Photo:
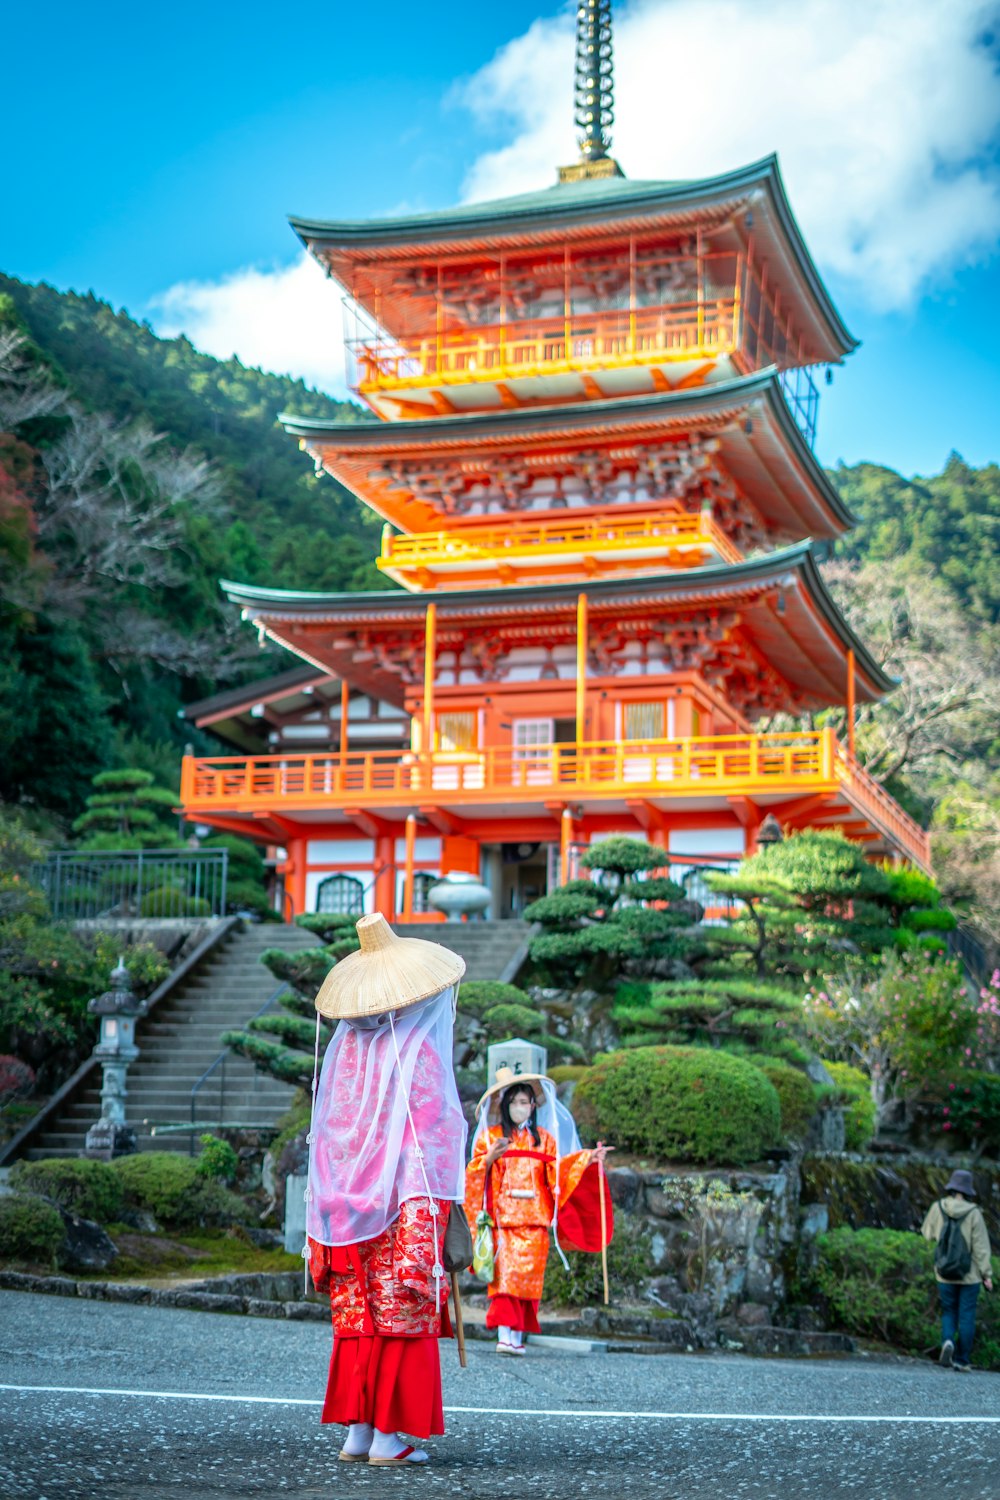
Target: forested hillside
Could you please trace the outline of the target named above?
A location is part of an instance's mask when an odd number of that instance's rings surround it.
[[[286,665],[283,657],[262,655],[220,598],[218,579],[224,576],[281,587],[349,588],[375,585],[378,524],[336,482],[315,477],[312,464],[276,423],[280,410],[362,421],[358,407],[332,400],[298,382],[197,353],[186,339],[166,340],[94,297],[65,294],[0,275],[0,335],[4,349],[0,397],[0,796],[72,814],[96,769],[120,761],[150,766],[163,779],[176,780],[179,749],[191,730],[177,721],[177,707],[224,685]]]
[[[177,719],[177,707],[217,688],[287,666],[282,655],[261,653],[217,590],[220,575],[278,587],[346,589],[376,586],[379,522],[327,476],[321,479],[276,422],[279,411],[363,421],[363,412],[292,381],[198,353],[186,339],[164,340],[104,302],[0,277],[0,798],[71,817],[80,811],[92,774],[108,765],[137,764],[176,784],[180,748],[193,732]],[[914,813],[940,830],[939,849],[965,890],[989,890],[1000,940],[1000,784],[994,769],[1000,724],[995,686],[1000,625],[1000,467],[971,468],[954,454],[940,476],[909,479],[871,462],[837,469],[831,476],[860,523],[824,570],[844,610],[901,687],[878,708],[859,713],[858,748],[870,768]],[[827,716],[842,729],[842,710]]]

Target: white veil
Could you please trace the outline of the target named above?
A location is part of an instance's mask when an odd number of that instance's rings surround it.
[[[551,1227],[554,1245],[564,1266],[569,1266],[558,1240],[558,1181],[560,1158],[583,1150],[572,1114],[557,1098],[555,1086],[549,1078],[543,1076],[539,1081],[544,1097],[543,1102],[536,1105],[535,1118],[539,1128],[546,1130],[553,1138],[556,1148],[556,1188],[554,1194],[554,1213]],[[474,1152],[481,1136],[488,1135],[490,1110],[496,1096],[491,1096],[485,1100],[480,1110],[472,1148]],[[517,1087],[516,1076],[507,1087]],[[502,1232],[498,1229],[498,1240],[502,1238]]]
[[[341,1020],[328,1046],[314,1096],[306,1203],[307,1233],[315,1242],[341,1247],[374,1238],[398,1217],[402,1202],[412,1197],[461,1201],[464,1195],[466,1127],[452,1062],[455,989],[450,987],[431,999],[389,1015]]]

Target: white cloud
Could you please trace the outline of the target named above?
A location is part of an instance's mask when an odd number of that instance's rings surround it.
[[[293,264],[267,269],[246,266],[216,281],[190,281],[176,284],[153,299],[148,310],[157,332],[168,338],[184,333],[198,349],[224,359],[236,355],[244,364],[298,377],[337,397],[346,395],[343,347],[343,322],[340,290],[304,252]]]
[[[613,151],[631,178],[679,178],[715,175],[778,150],[794,211],[821,269],[855,282],[878,311],[904,307],[923,289],[993,250],[1000,232],[1000,91],[986,34],[1000,23],[996,0],[636,0],[615,10],[616,120]],[[529,190],[553,181],[555,166],[576,159],[571,125],[573,18],[537,21],[461,87],[457,98],[483,122],[509,121],[510,143],[479,158],[466,179],[467,198],[480,199]]]

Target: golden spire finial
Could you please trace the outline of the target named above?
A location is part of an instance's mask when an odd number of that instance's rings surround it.
[[[611,141],[610,130],[614,120],[614,93],[611,0],[579,0],[577,9],[574,102],[574,122],[582,134],[579,139],[581,154],[579,163],[559,169],[559,180],[563,182],[624,175],[619,166],[608,154]]]

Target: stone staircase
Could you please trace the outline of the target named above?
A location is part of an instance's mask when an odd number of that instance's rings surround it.
[[[213,951],[136,1027],[140,1056],[128,1071],[127,1120],[136,1130],[140,1149],[189,1151],[190,1131],[151,1135],[152,1124],[185,1123],[191,1118],[191,1088],[222,1052],[222,1032],[241,1026],[262,1007],[278,986],[275,977],[259,960],[267,947],[295,951],[316,946],[316,936],[292,925],[260,924],[236,932]],[[229,1053],[225,1062],[224,1091],[219,1067],[198,1093],[195,1122],[199,1131],[218,1123],[251,1125],[272,1123],[288,1109],[295,1090],[256,1071],[250,1062]],[[86,1131],[100,1114],[100,1072],[96,1069],[93,1078],[35,1139],[24,1155],[30,1158],[72,1155],[83,1151]]]
[[[513,982],[512,976],[520,966],[518,959],[526,948],[532,928],[528,923],[514,920],[432,923],[393,924],[399,936],[428,939],[439,943],[464,957],[467,965],[465,980],[507,979]]]

